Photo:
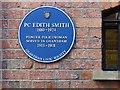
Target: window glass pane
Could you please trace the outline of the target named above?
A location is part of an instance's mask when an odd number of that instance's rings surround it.
[[[118,28],[118,24],[116,23],[105,23],[105,27],[110,27],[110,28],[114,27]]]
[[[118,16],[118,13],[113,13],[115,14],[112,14],[106,17],[105,19],[108,20],[117,20]]]
[[[113,29],[108,29],[110,30],[106,30],[106,36],[105,34],[106,38],[105,41],[106,39],[106,68],[117,68],[118,64],[118,30],[116,29],[117,30]]]

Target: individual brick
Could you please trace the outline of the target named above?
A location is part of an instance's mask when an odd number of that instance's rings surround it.
[[[89,58],[92,59],[101,59],[102,57],[102,51],[98,49],[93,49],[95,50],[89,50]]]
[[[90,29],[90,38],[101,38],[102,36],[101,28],[96,28],[98,29]]]
[[[47,64],[47,69],[58,69],[59,67],[59,63],[57,62],[53,62],[55,63]]]
[[[110,84],[109,83],[111,82],[107,81],[84,81],[83,83],[83,87],[86,88],[100,88],[98,89],[110,88]]]
[[[12,48],[16,49],[14,48],[20,48],[20,46],[18,40],[3,40],[2,43],[3,49]]]
[[[21,8],[26,8],[30,9],[38,7],[46,5],[45,4],[45,2],[21,2]]]
[[[89,4],[88,2],[73,2],[72,5],[72,7],[77,8],[86,8],[90,5]]]
[[[43,81],[34,81],[33,84],[33,88],[44,88],[45,86]]]
[[[33,67],[33,63],[32,60],[26,59],[24,60],[20,60],[21,64],[21,68],[24,69],[31,69]]]
[[[3,19],[3,10],[0,10],[0,19]],[[1,3],[1,2],[0,1],[0,3]]]
[[[7,29],[8,28],[8,20],[3,20],[2,21],[0,20],[0,28]],[[1,26],[1,25],[3,25]],[[1,23],[2,23],[2,24]]]
[[[4,9],[4,18],[7,19],[22,19],[28,12],[28,10],[7,10],[5,11]]]
[[[80,30],[77,29],[76,32],[76,38],[79,39],[84,38],[88,38],[88,28],[80,28]]]
[[[69,9],[65,9],[65,10],[68,14],[70,17],[74,18],[78,18],[82,17],[82,9],[76,9],[78,10],[73,9],[75,10]]]
[[[101,39],[91,39],[93,40],[89,40],[88,43],[88,48],[96,49],[96,48],[100,49],[101,47]]]
[[[48,6],[55,6],[56,4],[56,2],[45,2],[45,5]]]
[[[90,60],[92,61],[86,61],[85,67],[87,71],[88,70],[92,69],[92,70],[96,68],[101,68],[102,67],[101,63],[103,62],[99,61],[94,61]]]
[[[57,88],[56,81],[46,81],[45,84],[45,88],[51,89],[54,88],[52,89]]]
[[[70,82],[68,81],[58,81],[57,83],[57,87],[60,88],[69,88],[70,86]]]
[[[2,40],[0,40],[0,49],[4,48],[3,47],[2,44]]]
[[[88,58],[88,54],[89,54],[88,50],[75,49],[73,49],[70,53],[70,58],[75,59],[82,59],[80,58],[84,59]]]
[[[28,57],[22,52],[24,51],[18,50],[14,51],[16,50],[3,50],[3,58],[6,59],[26,59]]]
[[[20,88],[20,81],[3,81],[2,84],[2,88]]]
[[[2,83],[2,81],[0,81],[0,89],[2,89],[3,88]]]
[[[99,2],[90,2],[89,5],[90,8],[101,8],[99,6]]]
[[[104,9],[109,9],[111,6],[110,2],[106,2],[108,1],[104,2],[100,2],[100,4],[103,10]]]
[[[101,12],[99,8],[97,9],[84,9],[84,13],[83,17],[88,18],[101,18]]]
[[[71,67],[72,65],[72,60],[67,60],[69,59],[65,60],[67,59],[64,60],[64,58],[60,63],[59,67],[60,65],[60,69],[64,70],[68,70],[73,68]]]
[[[90,41],[86,40],[82,40],[76,39],[75,48],[88,48],[88,42]]]
[[[65,71],[61,70],[60,71],[56,71],[56,78],[62,80],[67,80],[78,79],[79,77],[78,72],[76,71],[71,71],[63,70]]]
[[[0,50],[0,60],[2,57],[2,50]]]
[[[20,2],[2,2],[2,8],[10,8],[8,9],[13,8],[20,8]]]
[[[37,62],[32,63],[34,64],[34,68],[37,69],[42,69],[46,68],[46,64]]]
[[[3,38],[16,39],[18,38],[18,30],[4,30],[3,33]]]
[[[110,82],[108,81],[93,81],[95,82],[91,82],[93,83],[93,87],[96,88],[110,88]]]
[[[94,88],[94,84],[93,81],[84,81],[83,84],[83,88]]]
[[[76,19],[76,27],[80,27],[79,28],[83,27],[83,28],[87,27],[91,27],[94,28],[92,27],[96,28],[101,27],[101,19]]]
[[[81,71],[80,72],[80,80],[91,80],[93,75],[93,71],[85,70]]]
[[[55,79],[55,71],[51,71],[47,70],[49,71],[44,71],[44,79],[49,80]]]
[[[30,79],[35,80],[44,79],[44,72],[42,71],[30,71],[30,76],[29,74],[30,78]]]
[[[9,28],[14,29],[18,29],[20,24],[20,20],[9,20]]]
[[[15,53],[15,57],[13,58],[20,59],[27,59],[29,57],[21,50],[16,50]]]
[[[109,2],[111,3],[111,7],[114,7],[119,5],[119,2]]]
[[[80,89],[81,88],[82,90],[82,86],[83,86],[81,81],[71,81],[70,88],[76,88],[74,89],[79,88]]]
[[[79,60],[74,60],[72,64],[72,69],[78,69],[76,70],[81,69],[85,69],[85,63],[82,59],[81,61]]]
[[[15,57],[15,50],[3,50],[3,59],[14,59]]]
[[[118,88],[120,87],[120,82],[118,81],[114,81],[110,82],[110,84],[111,88],[115,88],[113,89]]]
[[[0,2],[0,8],[2,8],[2,2]]]
[[[4,60],[2,63],[2,69],[20,69],[20,60]]]
[[[71,2],[56,2],[55,6],[60,8],[64,8],[62,7],[66,8],[70,8],[72,4]]]
[[[32,88],[32,81],[21,81],[20,83],[22,84],[20,85],[22,89],[23,88]]]
[[[0,70],[0,81],[2,80],[2,71]],[[1,85],[1,82],[0,82]],[[0,68],[1,69],[1,68]]]
[[[44,71],[40,70],[42,71],[30,71],[30,79],[34,80],[32,79],[37,80],[43,79],[48,80],[55,79],[55,75],[54,77],[55,73],[54,71]]]
[[[0,20],[0,30],[3,29],[4,24],[2,23],[4,23],[3,20]],[[7,24],[7,23],[6,22],[6,24]]]
[[[1,29],[0,31],[0,39],[4,38],[3,37],[3,33]]]
[[[17,70],[4,70],[2,73],[2,77],[3,79],[14,80],[27,79],[28,79],[28,72],[27,74],[25,70],[21,71]]]

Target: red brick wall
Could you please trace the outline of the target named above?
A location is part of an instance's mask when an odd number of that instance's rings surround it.
[[[0,62],[1,66],[0,77],[1,88],[118,88],[120,83],[117,81],[93,81],[92,79],[93,75],[93,71],[96,67],[97,68],[101,69],[101,57],[102,59],[101,50],[101,11],[108,8],[113,7],[118,5],[118,2],[1,2],[0,13],[0,25],[0,56],[1,60]],[[68,55],[59,61],[54,63],[46,64],[36,62],[32,60],[26,55],[24,53],[21,49],[19,44],[18,41],[18,28],[21,20],[25,15],[27,13],[34,8],[41,6],[45,6],[43,5],[48,5],[55,6],[64,10],[71,17],[74,22],[76,29],[76,41],[72,49]]]

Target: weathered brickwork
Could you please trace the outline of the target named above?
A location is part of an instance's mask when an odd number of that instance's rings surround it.
[[[102,54],[101,49],[102,41],[101,43],[102,38],[101,29],[101,18],[102,18],[101,14],[102,10],[110,8],[119,5],[119,3],[117,2],[1,2],[0,5],[0,56],[1,60],[0,62],[1,66],[0,77],[0,88],[117,88],[120,86],[120,82],[116,81],[95,81],[91,78],[93,78],[93,70],[97,68],[97,69],[101,69]],[[61,60],[54,63],[47,64],[41,63],[36,62],[30,59],[22,50],[18,42],[18,30],[20,22],[25,15],[31,10],[36,7],[45,6],[45,5],[54,6],[60,8],[66,12],[72,19],[75,25],[76,33],[76,39],[73,47],[69,54],[63,58]]]

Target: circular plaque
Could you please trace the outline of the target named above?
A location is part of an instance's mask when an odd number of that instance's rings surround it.
[[[72,21],[68,15],[63,11],[62,10],[55,7],[49,6],[44,6],[35,9],[31,11],[25,16],[21,22],[19,29],[19,35],[18,33],[19,41],[20,45],[22,49],[28,56],[34,60],[39,62],[48,63],[56,61],[61,59],[62,58],[69,52],[73,45],[75,37],[75,29]]]

